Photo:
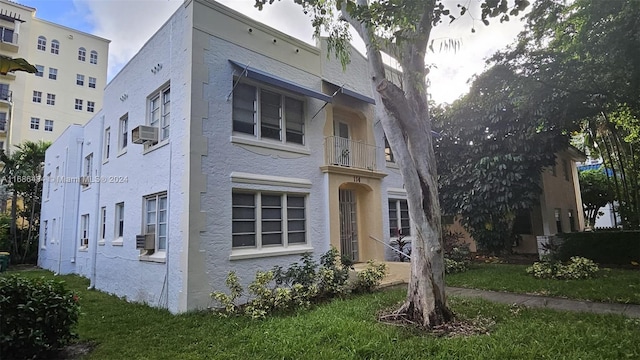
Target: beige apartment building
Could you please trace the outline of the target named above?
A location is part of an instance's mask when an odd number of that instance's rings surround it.
[[[0,54],[14,58],[23,58],[38,68],[38,74],[19,72],[0,75],[0,147],[6,150],[26,140],[36,141],[40,140],[53,141],[71,124],[84,124],[102,108],[103,91],[107,80],[107,65],[109,40],[36,18],[36,9],[5,0],[0,0]]]

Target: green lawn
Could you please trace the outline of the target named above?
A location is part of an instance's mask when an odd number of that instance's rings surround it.
[[[470,271],[446,276],[446,282],[448,286],[471,288],[564,297],[575,299],[588,300],[604,302],[614,302],[640,304],[640,270],[605,269],[600,271],[597,278],[584,280],[571,280],[537,279],[525,273],[526,266],[522,265],[490,264],[473,264]]]
[[[433,338],[410,330],[378,323],[374,318],[377,312],[402,300],[406,291],[400,288],[336,301],[288,316],[273,317],[263,321],[253,321],[243,318],[221,318],[205,313],[193,313],[177,316],[139,304],[131,304],[100,292],[87,290],[88,280],[74,276],[61,276],[80,296],[82,312],[78,329],[81,341],[95,341],[98,345],[88,358],[93,359],[357,359],[605,359],[640,358],[640,321],[628,319],[621,316],[569,313],[511,307],[474,299],[450,298],[450,306],[460,317],[474,318],[480,315],[495,321],[490,334],[455,338]],[[23,271],[23,275],[53,277],[50,273],[43,271]]]

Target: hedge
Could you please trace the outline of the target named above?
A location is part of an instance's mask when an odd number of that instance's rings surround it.
[[[595,231],[593,232],[581,232],[560,234],[559,236],[563,241],[555,255],[560,261],[566,261],[575,256],[585,257],[592,260],[597,263],[604,264],[628,265],[632,262],[640,262],[640,231],[609,231],[601,232]]]

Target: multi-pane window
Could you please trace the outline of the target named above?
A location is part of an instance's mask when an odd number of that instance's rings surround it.
[[[124,202],[120,202],[122,203],[117,203],[115,207],[115,228],[114,230],[116,239],[117,238],[121,238],[123,237],[124,229]]]
[[[81,46],[78,50],[78,60],[83,61],[87,60],[86,59],[86,49],[82,47]]]
[[[0,100],[11,100],[11,92],[9,88],[9,84],[0,83]]]
[[[52,175],[50,171],[46,176],[47,181],[44,184],[45,187],[46,185],[46,196],[47,200],[50,196],[51,184],[51,177]]]
[[[167,240],[167,230],[168,232],[167,223],[168,218],[167,215],[167,209],[168,201],[166,192],[154,195],[145,197],[145,205],[144,209],[145,213],[144,220],[144,234],[155,234],[155,251],[161,251],[166,250]]]
[[[84,86],[84,80],[85,76],[81,74],[77,74],[76,83],[76,84],[80,86]]]
[[[44,130],[45,131],[50,132],[54,131],[53,130],[54,123],[53,120],[49,120],[45,119]]]
[[[44,220],[43,223],[43,242],[42,246],[45,246],[47,241],[48,235],[48,220]]]
[[[47,41],[45,37],[43,36],[39,36],[37,40],[37,49],[43,51],[47,50],[46,49],[46,43]]]
[[[95,108],[95,102],[93,101],[87,101],[87,111],[90,112],[94,112]]]
[[[150,97],[149,104],[149,126],[159,127],[160,140],[164,140],[169,137],[170,125],[170,88],[168,87]]]
[[[88,155],[84,158],[83,174],[84,177],[86,181],[81,184],[86,187],[90,185],[90,179],[92,175],[93,169],[93,153],[92,153]]]
[[[557,208],[555,209],[554,210],[554,216],[556,224],[556,233],[560,234],[561,233],[563,232],[562,226],[561,213],[561,209]]]
[[[51,45],[51,53],[54,54],[59,54],[59,52],[60,44],[58,40],[52,40]]]
[[[89,231],[89,214],[85,214],[81,216],[80,233],[80,247],[84,248],[88,247]]]
[[[106,207],[101,207],[100,214],[100,234],[99,239],[103,241],[104,241],[106,233],[106,218],[107,212]]]
[[[56,96],[55,94],[47,93],[47,105],[55,105]]]
[[[89,77],[88,80],[88,87],[91,88],[96,88],[96,78],[94,77]]]
[[[304,104],[301,100],[269,90],[259,88],[255,86],[243,83],[239,83],[235,88],[233,94],[233,131],[253,135],[262,139],[272,139],[289,143],[304,144]]]
[[[40,121],[40,119],[39,118],[31,117],[30,122],[30,129],[37,130],[39,129]]]
[[[385,149],[384,147],[385,156],[385,160],[388,162],[394,162],[394,156],[389,143],[385,135],[384,141]]]
[[[0,131],[6,131],[7,115],[7,113],[5,112],[0,112]]]
[[[94,50],[93,49],[90,53],[90,63],[93,64],[97,64],[98,58],[98,53]]]
[[[40,91],[36,91],[34,90],[33,92],[32,101],[36,103],[41,103],[42,99],[42,92]]]
[[[105,161],[109,159],[110,153],[110,127],[105,130],[104,142],[103,149],[103,160]]]
[[[237,248],[251,247],[258,248],[273,246],[285,247],[291,244],[306,244],[306,201],[305,196],[299,194],[232,192],[232,247]]]
[[[35,76],[39,77],[43,77],[44,67],[43,65],[35,65],[37,72],[36,71]]]
[[[390,237],[395,238],[401,236],[410,236],[410,230],[411,232],[409,216],[408,205],[407,201],[402,199],[390,199],[388,203],[389,207],[389,221]]]
[[[2,42],[16,44],[17,42],[17,36],[14,40],[14,29],[7,28],[2,26],[1,28],[0,26],[1,40]]]
[[[55,68],[49,68],[49,79],[56,80],[57,80],[57,76],[58,70]]]
[[[81,99],[75,99],[75,110],[82,110],[83,106],[83,100]]]
[[[120,118],[119,123],[118,149],[118,151],[121,151],[127,148],[128,140],[128,114],[125,114],[124,116]]]

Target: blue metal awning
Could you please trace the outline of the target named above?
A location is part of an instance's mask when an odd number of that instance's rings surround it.
[[[349,96],[355,99],[371,104],[375,105],[375,100],[372,98],[367,96],[348,89],[344,86],[340,86],[332,82],[325,79],[323,79],[323,81],[334,86],[338,88],[338,91],[335,93],[341,93],[345,95]]]
[[[283,89],[321,100],[328,103],[332,101],[331,96],[325,94],[290,81],[277,76],[232,60],[229,60],[233,65],[243,70],[247,77],[258,81],[282,88]]]

